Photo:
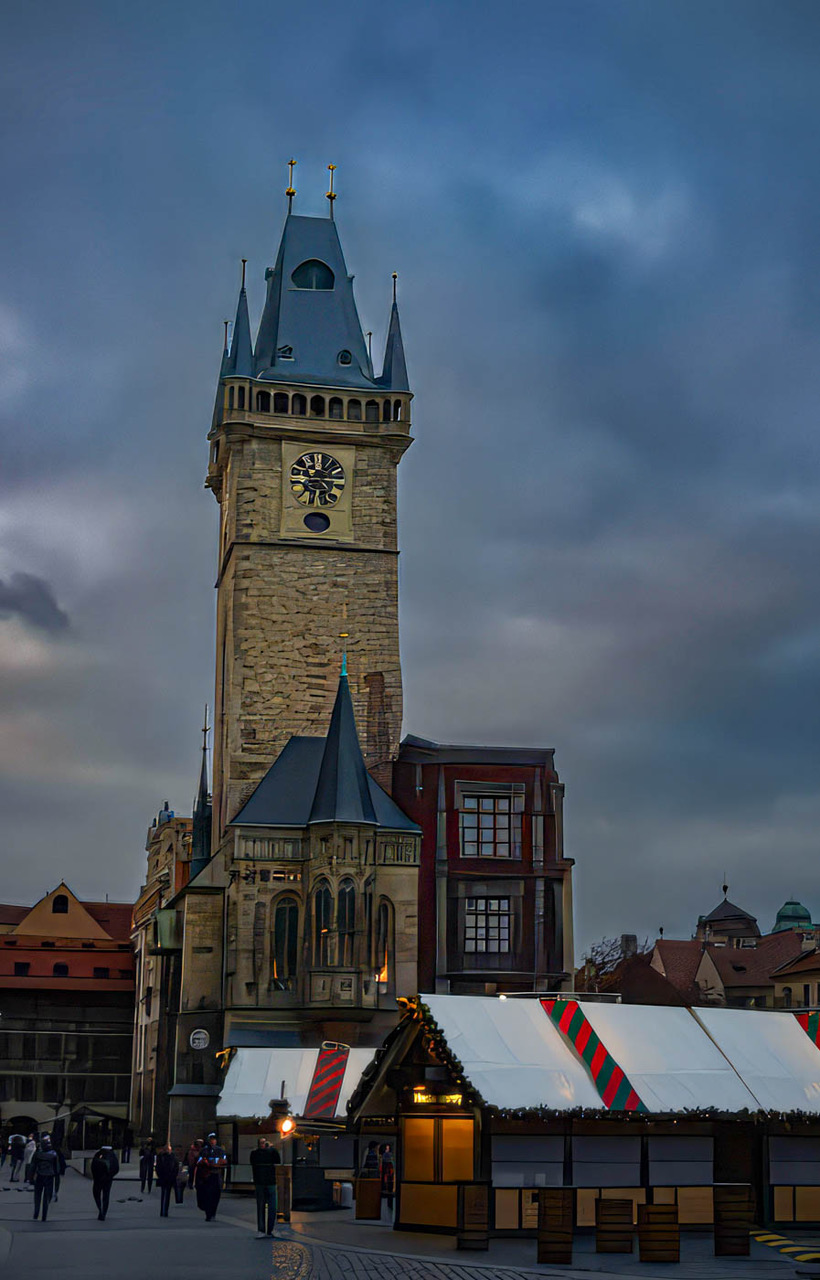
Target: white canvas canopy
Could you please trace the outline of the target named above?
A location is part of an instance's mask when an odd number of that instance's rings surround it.
[[[711,1109],[728,1113],[757,1110],[820,1113],[820,1052],[791,1013],[779,1011],[681,1008],[579,1001],[580,1009],[605,1048],[625,1074],[648,1111],[660,1114]],[[487,1104],[502,1109],[546,1108],[551,1110],[604,1109],[587,1064],[546,1013],[539,999],[424,995],[419,998],[428,1007],[453,1056],[461,1062],[467,1078]]]
[[[264,1048],[238,1048],[230,1063],[217,1109],[217,1118],[264,1118],[270,1114],[270,1100],[283,1097],[288,1100],[291,1112],[298,1117],[303,1114],[320,1049]],[[337,1116],[345,1119],[347,1102],[374,1054],[373,1049],[351,1048],[337,1105]]]
[[[610,1004],[583,1002],[581,1008],[599,1038],[626,1074],[641,1100],[650,1112],[678,1112],[694,1109],[714,1109],[730,1112],[758,1109],[758,1103],[728,1059],[705,1033],[687,1008]],[[796,1029],[807,1039],[801,1028]]]
[[[790,1012],[723,1009],[698,1009],[692,1012],[721,1051],[726,1055],[753,1095],[759,1109],[783,1112],[800,1111],[820,1113],[820,1052]]]
[[[602,1104],[586,1068],[567,1046],[558,1030],[550,1021],[538,1000],[429,995],[421,997],[441,1030],[452,1053],[462,1064],[469,1080],[489,1105],[501,1108],[544,1106],[553,1109],[598,1108]]]

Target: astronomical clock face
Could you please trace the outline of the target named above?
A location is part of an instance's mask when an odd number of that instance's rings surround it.
[[[290,485],[292,493],[300,503],[310,507],[333,507],[338,501],[345,486],[345,472],[340,462],[330,454],[316,451],[303,454],[292,464],[290,471]]]

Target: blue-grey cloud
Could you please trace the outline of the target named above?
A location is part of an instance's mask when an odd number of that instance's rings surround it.
[[[15,571],[7,580],[0,579],[0,617],[17,617],[37,628],[48,632],[57,633],[65,631],[69,625],[68,615],[58,605],[53,589],[47,581],[33,574]]]

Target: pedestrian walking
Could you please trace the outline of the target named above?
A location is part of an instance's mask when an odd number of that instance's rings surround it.
[[[104,1145],[95,1154],[91,1162],[92,1187],[94,1199],[98,1209],[98,1220],[104,1221],[108,1211],[110,1196],[111,1186],[119,1171],[119,1162],[113,1149],[110,1145]]]
[[[123,1135],[122,1156],[122,1164],[130,1163],[133,1141],[133,1131],[128,1127]]]
[[[176,1185],[180,1164],[170,1144],[166,1143],[156,1155],[156,1179],[160,1192],[160,1216],[168,1216],[171,1194]]]
[[[205,1213],[206,1221],[214,1220],[221,1195],[223,1172],[227,1165],[227,1156],[223,1149],[218,1146],[216,1134],[212,1133],[208,1137],[208,1142],[203,1148],[195,1167],[194,1176],[194,1185],[196,1189],[198,1207]]]
[[[380,1176],[379,1163],[378,1144],[375,1140],[371,1140],[368,1144],[361,1171],[361,1177],[366,1178],[377,1178]]]
[[[280,1154],[263,1135],[258,1141],[258,1147],[250,1152],[250,1161],[256,1196],[257,1210],[257,1238],[273,1237],[277,1213],[277,1194],[276,1171],[281,1162]]]
[[[384,1143],[379,1150],[380,1159],[381,1191],[382,1195],[386,1200],[388,1211],[393,1212],[395,1189],[395,1167],[390,1143]]]
[[[31,1164],[34,1189],[34,1220],[38,1219],[42,1208],[42,1222],[47,1220],[48,1208],[53,1196],[55,1182],[59,1169],[59,1163],[56,1151],[52,1148],[49,1136],[44,1134],[38,1149],[34,1153]]]
[[[178,1167],[175,1185],[175,1201],[179,1206],[183,1203],[185,1187],[188,1183],[189,1173],[188,1167],[185,1160],[185,1154],[181,1147],[176,1147],[174,1151],[178,1161]]]
[[[32,1161],[34,1154],[37,1149],[37,1141],[34,1134],[30,1134],[25,1146],[24,1157],[24,1181],[33,1185],[32,1170]]]
[[[201,1154],[204,1143],[201,1139],[193,1140],[186,1153],[184,1158],[184,1162],[188,1172],[188,1185],[191,1189],[194,1184],[194,1174],[195,1168]]]
[[[153,1185],[155,1156],[153,1140],[149,1138],[141,1145],[139,1153],[139,1167],[141,1191],[150,1193]]]
[[[9,1139],[10,1181],[14,1182],[18,1180],[17,1174],[23,1166],[25,1153],[26,1140],[23,1134],[12,1134]]]
[[[5,1165],[8,1153],[9,1144],[6,1136],[3,1134],[0,1138],[0,1169]]]
[[[61,1148],[57,1146],[53,1148],[57,1157],[58,1165],[58,1170],[55,1179],[54,1192],[53,1199],[55,1203],[57,1202],[62,1178],[65,1174],[66,1170],[66,1160]]]

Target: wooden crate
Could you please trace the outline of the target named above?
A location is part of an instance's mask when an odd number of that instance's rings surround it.
[[[489,1246],[489,1185],[480,1183],[465,1183],[458,1186],[458,1223],[457,1250],[487,1250]]]
[[[355,1205],[355,1219],[360,1220],[381,1220],[381,1179],[377,1178],[360,1178],[356,1180],[354,1185]]]
[[[537,1260],[538,1264],[568,1265],[572,1262],[574,1205],[572,1188],[539,1188],[538,1195]]]
[[[280,1164],[276,1169],[277,1207],[277,1220],[286,1223],[291,1221],[291,1201],[292,1171],[290,1166]]]
[[[750,1232],[754,1222],[754,1201],[752,1187],[748,1184],[715,1184],[714,1189],[714,1251],[716,1256],[748,1256],[750,1252]]]
[[[596,1201],[596,1253],[633,1253],[633,1203],[632,1199],[600,1198]]]
[[[680,1262],[680,1231],[677,1206],[668,1204],[653,1204],[638,1206],[638,1225],[639,1257],[641,1262],[663,1263]]]

